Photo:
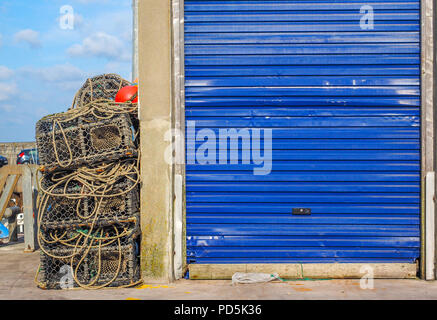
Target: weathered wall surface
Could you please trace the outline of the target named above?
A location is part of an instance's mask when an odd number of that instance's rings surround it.
[[[142,242],[141,263],[144,278],[162,281],[171,280],[172,274],[171,268],[173,256],[172,232],[173,192],[173,167],[164,161],[164,153],[169,144],[163,140],[165,132],[172,128],[172,100],[171,96],[172,86],[171,11],[172,0],[140,0],[139,5],[139,67],[140,93],[141,144],[142,160],[141,169],[142,173],[141,212],[143,238]],[[433,99],[434,92],[433,73],[434,64],[433,31],[433,0],[422,0],[422,7],[422,152],[422,182],[428,172],[435,172],[434,147],[435,149]],[[420,260],[422,275],[425,268],[424,259]],[[424,225],[423,219],[421,238],[425,240]],[[422,239],[422,246],[421,256],[424,257],[424,244]],[[422,200],[422,213],[426,203]]]
[[[8,160],[9,164],[15,164],[18,153],[23,149],[37,148],[36,147],[36,142],[18,142],[14,143],[0,143],[0,155],[6,157]]]
[[[427,175],[435,171],[435,142],[434,138],[435,134],[434,113],[434,27],[434,15],[433,10],[434,0],[421,0],[421,42],[422,46],[421,55],[421,125],[422,133],[421,142],[422,148],[421,152],[422,162],[422,183],[421,234],[422,243],[421,254],[422,259],[420,261],[421,276],[424,277],[425,273],[425,253],[426,237],[430,241],[429,234],[426,234],[425,211],[430,204],[425,201],[427,188],[425,181]],[[427,190],[430,192],[435,194],[435,190]],[[430,199],[434,198],[431,195]],[[434,244],[436,239],[433,239]]]
[[[164,154],[170,143],[165,140],[165,135],[172,127],[172,103],[171,90],[172,80],[171,19],[171,0],[144,0],[139,2],[139,62],[141,147],[141,174],[142,178],[141,199],[141,226],[142,230],[141,263],[142,274],[145,281],[168,282],[173,280],[172,265],[173,261],[172,222],[173,199],[172,195],[173,185],[173,166],[165,161]]]
[[[421,32],[422,50],[422,126],[423,152],[422,156],[423,160],[423,175],[425,176],[427,172],[431,172],[435,170],[434,159],[434,128],[433,99],[433,91],[434,87],[433,76],[433,61],[434,57],[433,34],[433,0],[423,0],[422,4]]]

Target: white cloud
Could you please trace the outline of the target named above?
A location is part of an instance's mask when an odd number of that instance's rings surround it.
[[[80,87],[82,83],[87,77],[87,73],[76,67],[70,64],[63,64],[49,67],[41,68],[21,68],[20,73],[25,77],[30,77],[35,78],[38,82],[42,81],[47,83],[54,84],[60,89],[67,90],[76,89]]]
[[[114,36],[107,34],[103,32],[97,32],[88,37],[83,40],[82,44],[76,44],[69,48],[67,52],[74,57],[104,57],[108,59],[122,60],[126,61],[130,59],[130,54],[123,42],[118,38]]]
[[[1,66],[0,64],[0,80],[9,80],[14,74],[14,72],[10,69],[4,66]]]
[[[18,88],[16,84],[14,83],[8,83],[0,82],[0,102],[2,101],[6,101],[10,100],[14,97],[18,95]]]
[[[123,9],[118,11],[105,11],[100,14],[93,17],[92,21],[93,30],[106,32],[108,34],[116,35],[122,40],[128,41],[124,44],[129,46],[131,45],[132,37],[132,11],[130,8],[127,10]]]
[[[74,66],[70,64],[64,64],[43,68],[37,68],[39,69],[31,68],[22,68],[21,71],[28,75],[32,76],[37,77],[47,82],[69,81],[82,79],[85,75],[85,72]]]
[[[39,34],[38,32],[31,29],[26,29],[18,32],[14,35],[14,38],[15,42],[19,43],[23,42],[28,44],[31,48],[36,48],[41,47],[41,43],[39,39]]]

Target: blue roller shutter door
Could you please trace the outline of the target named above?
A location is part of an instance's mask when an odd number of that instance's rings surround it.
[[[272,129],[272,172],[267,175],[253,175],[254,164],[186,164],[187,263],[305,263],[360,262],[413,262],[419,257],[420,237],[420,1],[389,1],[371,0],[364,3],[372,7],[374,15],[374,29],[362,29],[363,3],[355,1],[205,1],[185,0],[185,23],[186,121],[194,121],[197,133],[203,129],[210,129],[219,137],[219,129]],[[311,208],[311,215],[292,215],[292,208]]]

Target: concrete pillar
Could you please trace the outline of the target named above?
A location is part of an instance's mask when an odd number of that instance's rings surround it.
[[[130,80],[135,81],[138,77],[138,10],[139,0],[132,0],[133,18],[133,34],[132,32],[133,37],[132,48],[132,79]]]
[[[421,251],[420,270],[421,278],[425,278],[425,274],[427,274],[427,279],[432,281],[435,277],[435,257],[430,257],[426,255],[436,251],[429,248],[435,246],[436,239],[434,238],[436,225],[434,224],[437,219],[428,219],[428,225],[426,221],[426,212],[430,210],[435,210],[436,206],[434,205],[435,191],[430,189],[425,182],[427,178],[431,175],[435,176],[435,137],[434,90],[434,34],[433,26],[434,22],[434,0],[422,0],[421,3],[421,123],[422,135],[421,140],[422,148],[421,152],[422,162],[422,198],[421,221]],[[428,265],[424,265],[426,260]],[[436,186],[434,182],[433,188]],[[429,223],[433,223],[432,227]]]
[[[141,225],[142,231],[141,254],[141,266],[143,278],[146,282],[156,282],[165,283],[170,282],[174,279],[172,270],[173,260],[173,222],[172,212],[173,202],[173,166],[165,161],[165,152],[170,143],[165,141],[164,136],[172,127],[172,83],[171,0],[140,0],[138,11],[139,33],[139,78],[140,88],[139,92],[140,102],[141,172],[142,179],[141,196]]]

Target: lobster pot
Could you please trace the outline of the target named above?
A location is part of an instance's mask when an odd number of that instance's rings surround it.
[[[130,85],[130,82],[122,78],[116,74],[104,74],[86,80],[86,81],[81,88],[77,93],[74,102],[74,106],[78,108],[84,107],[91,102],[101,99],[105,99],[114,100],[116,95],[121,88]]]
[[[86,230],[58,230],[56,231],[42,231],[44,239],[48,242],[52,242],[45,245],[40,257],[41,265],[40,273],[41,277],[40,285],[47,289],[65,289],[83,286],[98,287],[96,286],[114,287],[125,286],[133,284],[140,280],[139,250],[138,239],[134,236],[128,236],[120,238],[120,245],[115,241],[103,241],[100,248],[97,240],[93,241],[93,247],[88,250],[88,245],[83,247],[83,241],[79,241],[79,245],[75,246],[76,242],[72,241],[68,246],[60,242],[53,243],[53,239],[64,235],[65,238],[77,236],[79,232],[86,233]],[[107,228],[103,233],[109,237],[114,236],[114,232]],[[94,232],[100,234],[100,230]]]
[[[93,286],[100,286],[108,283],[107,287],[115,287],[124,286],[136,283],[140,280],[140,270],[139,261],[137,253],[138,248],[136,244],[131,244],[123,247],[113,246],[105,247],[100,250],[100,259],[98,249],[92,249],[80,264],[80,256],[73,258],[73,264],[71,264],[71,259],[57,259],[41,253],[41,282],[48,289],[65,289],[79,287],[79,283],[83,285],[94,283]],[[58,251],[53,252],[60,255],[71,255],[74,249],[61,249]]]
[[[90,165],[104,161],[115,161],[124,158],[137,156],[137,146],[134,138],[135,134],[129,115],[123,114],[116,114],[108,119],[100,119],[89,116],[81,116],[70,119],[72,115],[67,112],[46,117],[37,122],[36,129],[36,137],[40,158],[40,163],[49,171],[61,170],[66,168],[73,169],[83,165]]]
[[[139,192],[138,185],[134,182],[125,177],[113,187],[110,193],[106,197],[92,196],[85,196],[79,197],[81,187],[69,187],[65,195],[64,186],[58,186],[51,192],[55,195],[48,196],[47,204],[44,211],[41,212],[41,226],[52,229],[59,228],[86,226],[93,224],[96,226],[106,226],[119,223],[135,221],[139,220]],[[125,192],[127,190],[131,191]]]
[[[74,253],[79,255],[84,252],[78,252],[84,248],[88,248],[92,241],[93,248],[99,245],[103,248],[103,247],[120,245],[124,246],[128,245],[140,235],[140,225],[138,220],[134,222],[128,222],[110,225],[111,226],[93,226],[73,227],[59,228],[53,229],[42,226],[39,230],[40,246],[43,252],[47,254],[53,254],[59,257],[60,255],[55,253],[63,250],[77,248],[76,253]],[[62,257],[66,257],[66,255],[61,255]]]

